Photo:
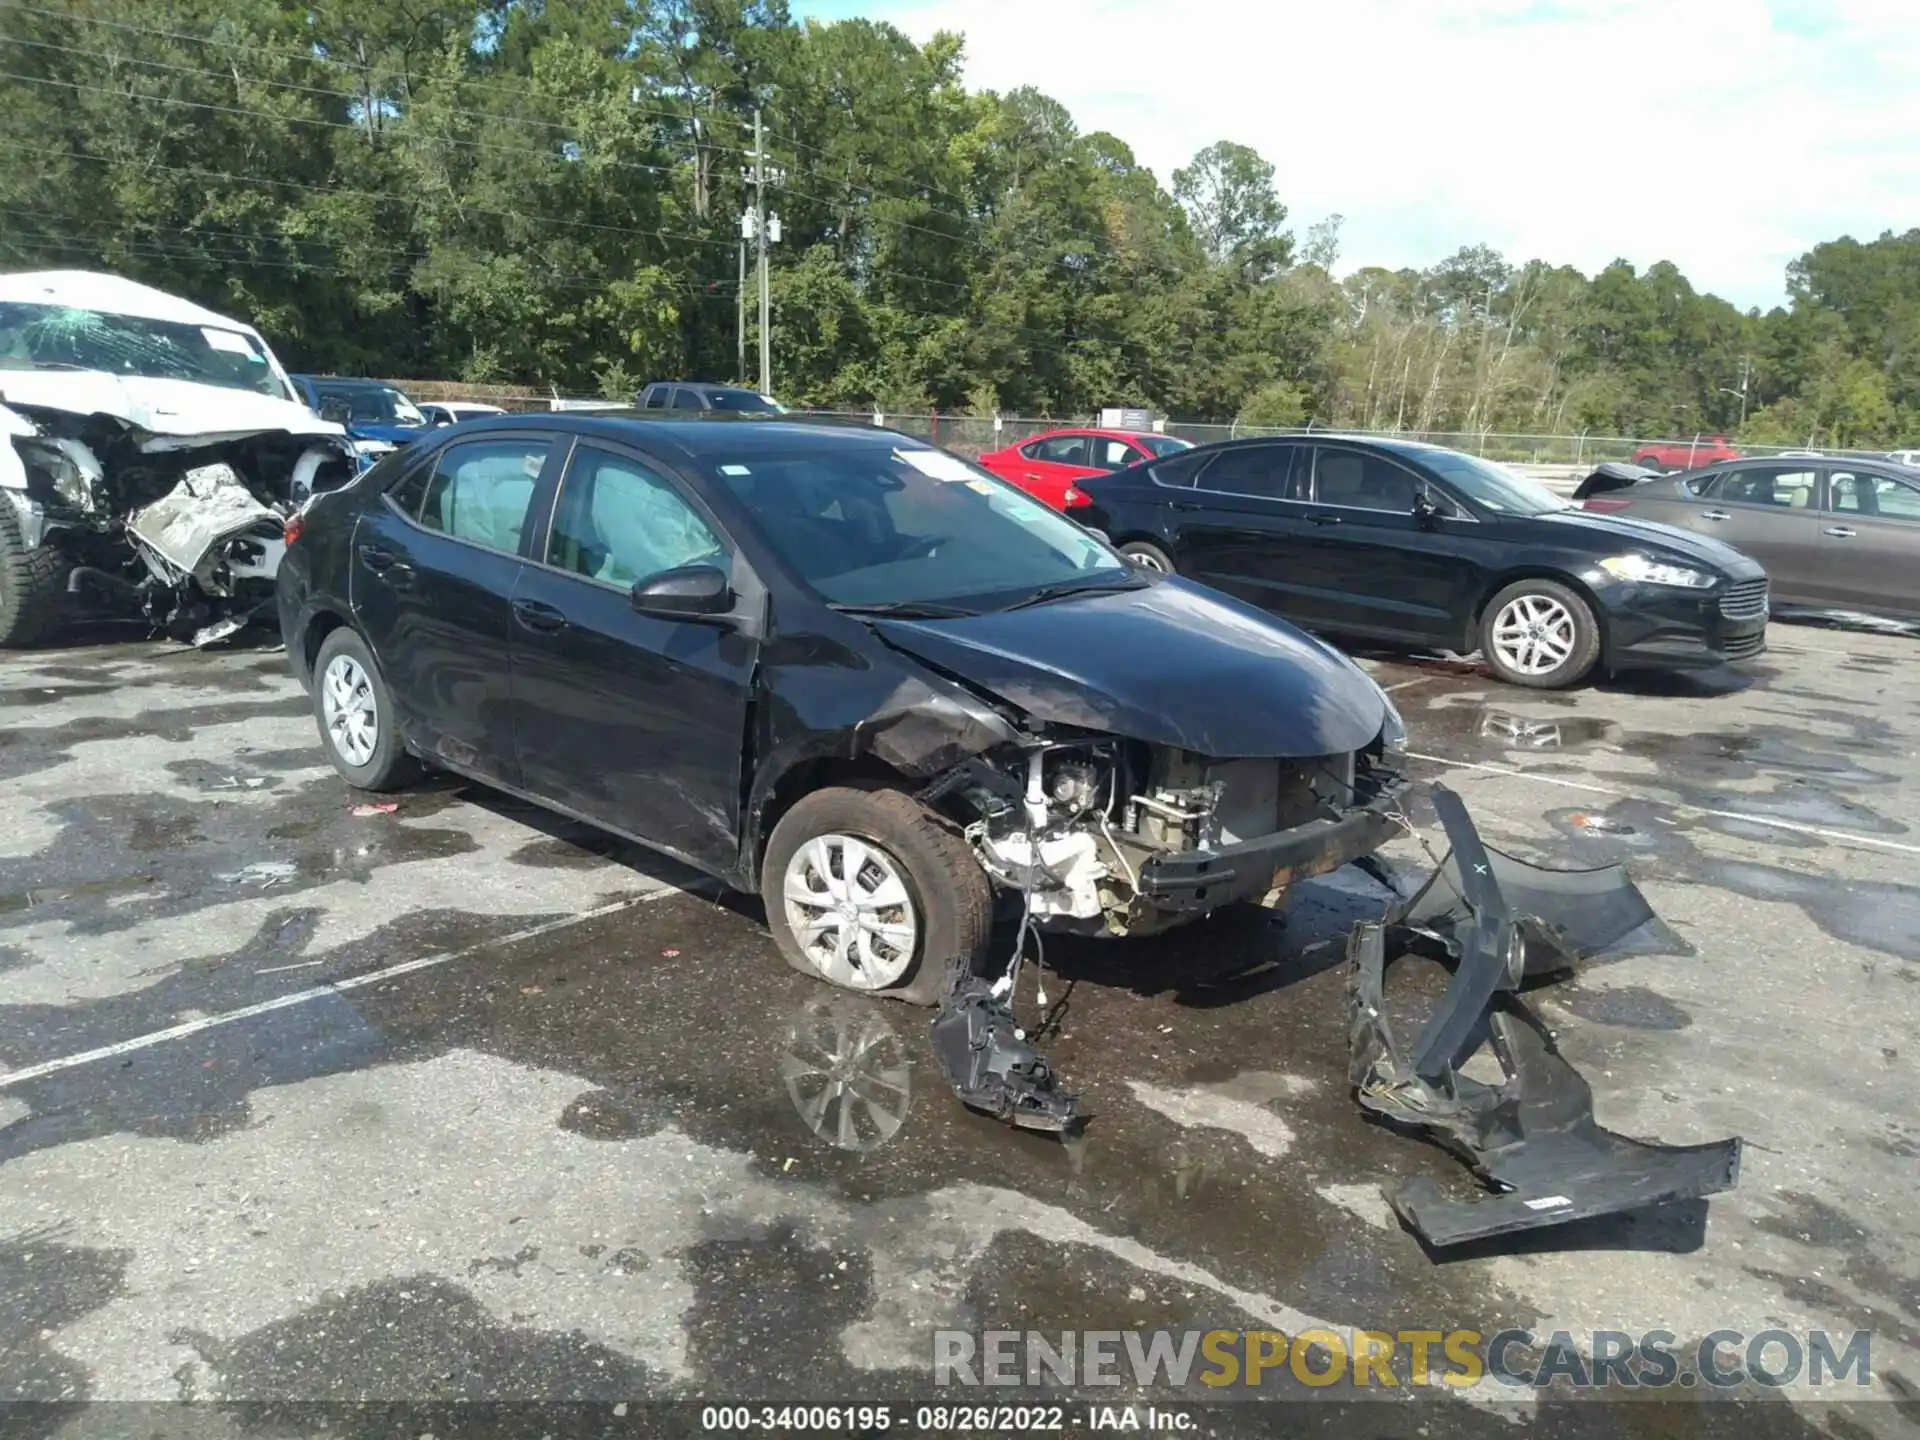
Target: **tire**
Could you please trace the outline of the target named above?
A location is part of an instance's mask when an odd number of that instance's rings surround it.
[[[349,627],[341,626],[326,636],[315,662],[311,700],[323,747],[339,775],[357,789],[382,792],[404,788],[422,776],[422,765],[403,748],[389,691],[363,639]],[[348,702],[344,715],[364,717],[359,725],[342,717],[342,701]],[[363,743],[367,728],[373,732],[370,743]]]
[[[796,970],[853,992],[885,995],[924,1007],[936,1004],[950,960],[958,956],[975,969],[986,956],[992,920],[992,886],[964,840],[909,796],[890,789],[830,787],[805,795],[786,812],[770,836],[761,872],[761,890],[769,926],[784,958]],[[845,885],[848,841],[866,849],[854,877],[865,896],[880,896],[897,883],[899,904],[867,901],[863,909],[871,923],[889,927],[890,935],[856,929],[844,960],[832,944],[842,932],[840,919],[816,940],[818,961],[795,931],[796,918],[833,915],[829,885]],[[803,889],[819,897],[818,905],[788,899]]]
[[[1118,547],[1120,553],[1134,561],[1143,568],[1166,574],[1178,573],[1171,557],[1160,547],[1147,541],[1130,541]]]
[[[27,547],[13,502],[0,495],[0,649],[30,645],[58,628],[65,617],[64,582],[69,568],[64,554],[50,546]]]
[[[1498,678],[1510,684],[1539,689],[1563,689],[1578,683],[1594,670],[1600,655],[1600,630],[1589,603],[1572,588],[1551,580],[1530,577],[1505,587],[1488,602],[1479,621],[1481,655]],[[1503,641],[1497,631],[1512,632],[1514,627],[1524,627],[1530,634]]]

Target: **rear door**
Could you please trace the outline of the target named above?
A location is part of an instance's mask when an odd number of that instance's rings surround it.
[[[1065,493],[1074,480],[1090,474],[1091,438],[1084,434],[1052,435],[1020,446],[1020,461],[1006,477],[1028,493],[1057,510],[1064,509]]]
[[[1190,487],[1168,492],[1174,515],[1170,527],[1178,567],[1191,577],[1279,614],[1305,620],[1312,589],[1301,580],[1311,538],[1305,501],[1310,450],[1292,441],[1265,441],[1235,446],[1203,458]],[[1192,462],[1181,462],[1182,474]]]
[[[362,512],[353,539],[350,600],[358,627],[372,649],[390,688],[403,732],[421,752],[509,785],[516,785],[509,676],[509,604],[522,569],[520,551],[533,494],[565,452],[564,436],[498,433],[444,446],[403,472],[389,492]]]
[[[757,653],[756,627],[642,614],[633,609],[633,586],[661,571],[696,562],[729,568],[737,594],[755,598],[762,593],[711,515],[678,479],[636,453],[597,443],[577,446],[561,482],[551,524],[512,598],[513,709],[516,750],[526,790],[588,818],[635,835],[710,869],[727,873],[737,858],[741,768],[749,687]]]
[[[1826,511],[1822,514],[1818,568],[1821,587],[1847,608],[1907,619],[1920,619],[1920,483],[1900,477],[1835,468],[1830,469]]]
[[[1818,494],[1819,468],[1810,462],[1789,460],[1740,464],[1701,478],[1696,487],[1703,503],[1683,508],[1672,522],[1723,541],[1758,560],[1769,572],[1770,590],[1777,599],[1807,603],[1826,603],[1820,573],[1820,515]]]
[[[1311,504],[1308,508],[1309,539],[1292,577],[1301,590],[1303,611],[1317,627],[1336,632],[1458,645],[1470,594],[1477,590],[1479,569],[1469,557],[1476,535],[1492,522],[1478,522],[1418,474],[1394,460],[1369,451],[1318,444],[1312,450]],[[1415,501],[1424,494],[1441,508],[1441,517],[1424,526],[1415,513]]]

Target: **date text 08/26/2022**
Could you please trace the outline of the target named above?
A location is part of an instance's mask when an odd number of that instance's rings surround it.
[[[904,1433],[1037,1433],[1104,1430],[1173,1433],[1191,1430],[1199,1423],[1197,1415],[1189,1411],[1138,1405],[1106,1406],[943,1404],[908,1407],[883,1405],[708,1406],[702,1409],[702,1429],[713,1432],[760,1433],[831,1433],[835,1431],[870,1435],[898,1429]]]

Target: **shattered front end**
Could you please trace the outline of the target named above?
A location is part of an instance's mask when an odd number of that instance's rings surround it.
[[[1404,1224],[1436,1248],[1724,1192],[1738,1181],[1741,1140],[1675,1147],[1634,1140],[1598,1126],[1589,1085],[1558,1052],[1548,1029],[1516,994],[1525,978],[1563,971],[1613,947],[1655,917],[1621,866],[1563,872],[1533,866],[1485,846],[1455,793],[1435,785],[1432,799],[1452,849],[1425,887],[1381,921],[1357,924],[1349,939],[1350,1081],[1364,1110],[1393,1125],[1422,1131],[1461,1157],[1496,1194],[1474,1200],[1449,1200],[1429,1176],[1415,1177],[1387,1197]],[[1410,1045],[1394,1033],[1386,1016],[1385,987],[1393,949],[1422,938],[1438,942],[1455,964],[1451,984]],[[1482,1047],[1489,1049],[1504,1079],[1496,1086],[1460,1073]]]

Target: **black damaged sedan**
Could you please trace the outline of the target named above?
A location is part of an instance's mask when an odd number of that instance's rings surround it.
[[[1728,545],[1669,526],[1583,511],[1511,471],[1463,453],[1410,441],[1363,440],[1335,435],[1228,441],[1075,483],[1089,501],[1069,512],[1146,569],[1188,575],[1321,633],[1466,653],[1478,650],[1501,680],[1533,688],[1564,688],[1600,670],[1705,668],[1755,657],[1764,650],[1769,585],[1762,565]]]
[[[1113,936],[1151,932],[1241,901],[1274,903],[1292,882],[1377,850],[1399,827],[1401,721],[1377,685],[1336,650],[1241,602],[1130,563],[1097,537],[977,467],[891,431],[770,420],[678,421],[599,413],[482,419],[418,441],[339,490],[317,496],[289,525],[277,601],[291,667],[307,688],[331,763],[352,786],[392,790],[431,766],[471,777],[651,846],[764,898],[771,928],[789,962],[840,986],[933,1003],[949,961],[982,959],[997,894],[1040,926]]]

